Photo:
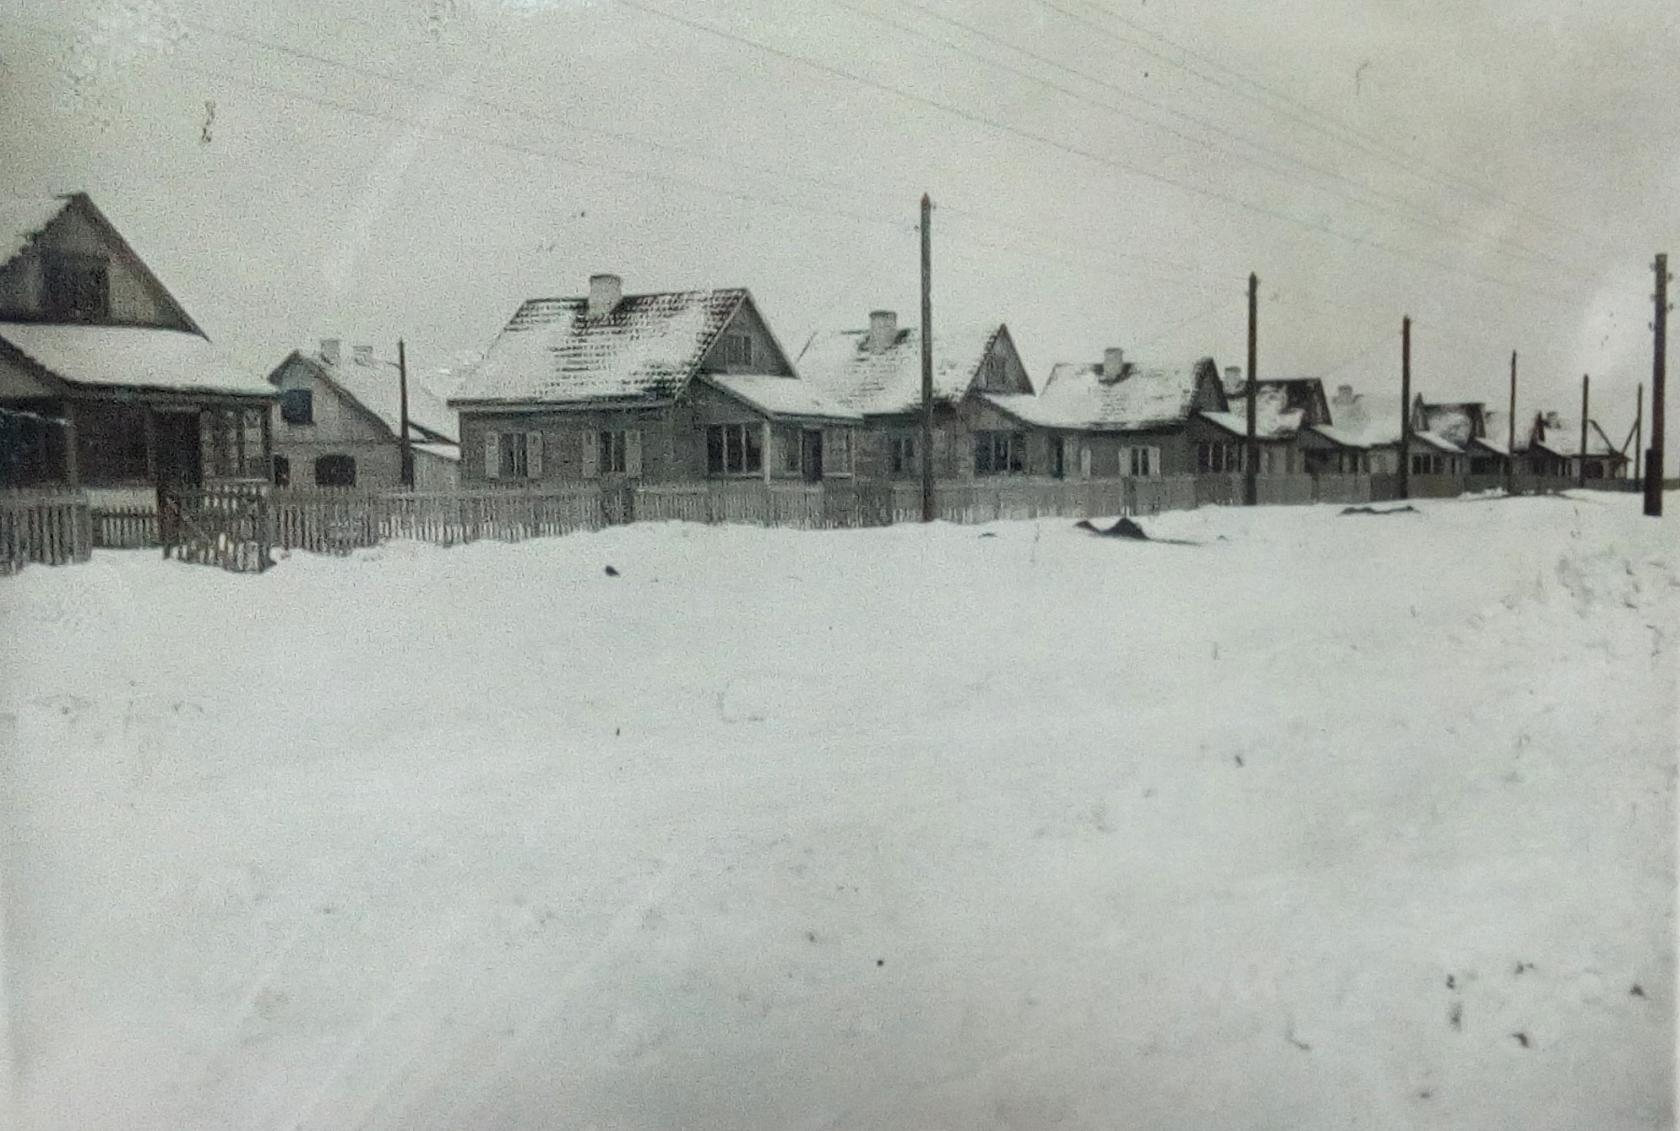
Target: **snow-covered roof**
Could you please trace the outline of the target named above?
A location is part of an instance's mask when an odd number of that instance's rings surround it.
[[[148,327],[0,322],[0,338],[58,377],[78,385],[105,387],[136,387],[174,391],[272,395],[276,392],[260,375],[247,373],[203,336],[189,331]]]
[[[1327,426],[1319,426],[1315,429],[1338,443],[1359,447],[1377,447],[1398,444],[1400,440],[1402,413],[1402,405],[1399,396],[1383,394],[1354,394],[1351,399],[1338,397],[1330,403],[1332,422]]]
[[[707,374],[703,380],[714,384],[772,417],[793,417],[856,422],[862,419],[860,414],[845,407],[798,377],[758,374]]]
[[[71,203],[70,198],[49,196],[36,198],[0,198],[0,268],[9,263]]]
[[[1299,433],[1307,416],[1306,409],[1290,407],[1291,385],[1285,382],[1262,382],[1255,397],[1256,436],[1263,441],[1289,440]],[[1248,385],[1245,381],[1236,398],[1231,399],[1231,409],[1227,412],[1203,412],[1203,417],[1228,430],[1246,437]]]
[[[401,425],[401,390],[400,371],[396,362],[375,358],[364,361],[354,355],[340,358],[336,364],[317,352],[308,356],[343,391],[380,419],[397,436]],[[447,439],[459,440],[457,414],[434,392],[412,374],[408,382],[408,416],[413,425]]]
[[[1461,448],[1479,435],[1479,424],[1485,423],[1484,405],[1478,402],[1436,404],[1421,403],[1420,408],[1424,429],[1445,438]]]
[[[1573,457],[1581,454],[1580,424],[1548,413],[1535,428],[1536,434],[1533,438],[1545,450],[1562,457]],[[1627,458],[1609,441],[1595,420],[1588,419],[1587,456],[1605,456],[1615,458]]]
[[[669,399],[682,390],[715,339],[749,296],[744,288],[625,295],[609,313],[591,317],[586,297],[534,299],[524,303],[489,348],[483,360],[466,374],[452,402],[614,402]]]
[[[458,444],[432,443],[411,443],[412,451],[423,453],[454,462],[460,462],[460,450]]]
[[[1120,380],[1102,381],[1100,364],[1057,363],[1039,394],[987,394],[985,399],[1017,418],[1038,426],[1100,431],[1134,431],[1180,424],[1189,416],[1195,404],[1201,363],[1185,368],[1139,365],[1128,361]]]
[[[1425,447],[1431,447],[1448,454],[1462,454],[1463,448],[1445,435],[1429,430],[1413,430],[1412,439]]]
[[[869,330],[832,331],[814,336],[795,363],[803,378],[835,402],[855,412],[873,416],[916,411],[921,405],[921,347],[918,327],[898,328],[893,342],[881,350],[871,349]],[[936,329],[933,344],[933,394],[935,401],[956,401],[966,395],[981,364],[1004,326],[996,322]]]

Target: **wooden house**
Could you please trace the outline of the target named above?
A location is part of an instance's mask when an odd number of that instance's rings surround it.
[[[1521,469],[1528,474],[1537,476],[1595,480],[1625,478],[1628,473],[1630,461],[1626,454],[1612,444],[1595,420],[1587,420],[1587,443],[1583,451],[1580,422],[1567,419],[1552,411],[1536,413],[1525,434],[1519,433],[1517,458]]]
[[[1351,385],[1343,384],[1328,402],[1330,422],[1305,426],[1304,446],[1317,453],[1312,457],[1324,470],[1385,475],[1398,473],[1402,420],[1401,399],[1397,396],[1355,393]]]
[[[1414,398],[1413,427],[1418,434],[1444,439],[1456,447],[1461,455],[1460,469],[1463,474],[1480,477],[1503,476],[1509,459],[1506,449],[1507,437],[1495,431],[1496,423],[1484,402],[1425,402],[1421,396]]]
[[[259,376],[247,374],[215,347],[147,265],[85,194],[0,203],[0,486],[71,484],[86,487],[95,506],[154,506],[159,487],[237,480],[266,480],[270,469],[268,412],[276,394]]]
[[[1020,475],[1060,476],[1067,466],[1053,437],[1017,416],[999,410],[998,395],[1032,396],[1033,386],[1006,326],[1000,322],[936,328],[932,345],[933,411],[932,463],[935,477],[943,481]],[[868,328],[815,334],[795,361],[806,381],[862,418],[855,462],[858,476],[874,479],[912,479],[919,476],[922,417],[920,328],[899,326],[895,311],[872,311]]]
[[[401,434],[405,415],[399,369],[395,362],[376,358],[370,346],[355,346],[347,357],[339,339],[325,339],[317,352],[293,351],[267,379],[280,392],[271,419],[274,453],[274,484],[281,486],[354,486],[375,489],[403,487]],[[407,381],[406,416],[415,490],[449,490],[457,485],[460,457],[455,413],[413,374]]]
[[[1235,368],[1226,370],[1225,390],[1230,410],[1214,417],[1223,429],[1247,438],[1247,402],[1252,388],[1256,403],[1256,433],[1261,475],[1287,475],[1307,473],[1352,472],[1364,470],[1360,454],[1348,450],[1314,430],[1331,424],[1332,417],[1320,378],[1264,379],[1251,384]]]
[[[1213,360],[1206,358],[1184,367],[1143,365],[1125,358],[1121,348],[1108,348],[1099,363],[1061,363],[1054,366],[1040,393],[989,393],[985,399],[1010,417],[1045,433],[1066,476],[1085,479],[1120,477],[1154,478],[1192,474],[1209,466],[1240,468],[1241,445],[1233,445],[1216,417],[1228,408]]]
[[[586,296],[525,301],[447,403],[459,413],[462,483],[514,485],[576,481],[817,480],[852,475],[852,440],[861,418],[800,378],[748,292],[740,288],[624,295],[618,276],[595,275]]]

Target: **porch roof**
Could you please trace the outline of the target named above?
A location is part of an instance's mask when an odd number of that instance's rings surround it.
[[[862,415],[844,406],[807,382],[795,377],[765,374],[706,374],[702,378],[774,419],[784,417],[860,423]]]
[[[0,339],[58,378],[73,385],[94,388],[140,388],[173,392],[276,396],[276,391],[259,375],[242,372],[240,367],[202,335],[186,331],[150,327],[0,322]]]
[[[1290,440],[1299,432],[1304,415],[1301,409],[1269,412],[1263,411],[1264,401],[1257,408],[1256,433],[1257,440],[1272,442]],[[1214,412],[1203,411],[1202,417],[1237,436],[1247,438],[1246,405],[1242,411]]]

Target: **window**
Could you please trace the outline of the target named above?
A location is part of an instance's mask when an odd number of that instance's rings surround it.
[[[981,388],[988,390],[999,390],[1004,388],[1006,383],[1007,365],[1004,357],[994,353],[987,356],[982,363],[980,374]]]
[[[802,434],[799,430],[782,431],[779,438],[779,443],[782,456],[782,470],[789,474],[798,474],[801,470],[801,454]]]
[[[600,474],[623,474],[626,470],[626,435],[624,431],[603,430],[598,433],[598,470]]]
[[[822,464],[824,475],[846,476],[852,473],[851,443],[852,437],[849,429],[828,429],[824,433]]]
[[[114,483],[147,479],[148,474],[146,409],[138,406],[101,404],[80,406],[76,415],[77,450],[81,474],[89,483]]]
[[[290,485],[290,463],[288,457],[279,455],[273,456],[272,479],[273,484],[278,487],[286,487]]]
[[[759,425],[754,424],[709,425],[707,432],[708,473],[714,475],[756,474],[761,472],[763,467],[762,438]]]
[[[1244,447],[1241,443],[1225,442],[1205,442],[1197,444],[1197,469],[1199,473],[1227,473],[1241,471],[1244,465]]]
[[[261,408],[242,409],[205,409],[200,416],[200,429],[202,464],[206,476],[214,478],[269,478],[272,470],[264,449],[263,425],[265,414]]]
[[[313,401],[312,390],[305,388],[284,389],[280,395],[281,418],[285,423],[293,425],[313,425]]]
[[[503,432],[486,431],[483,450],[485,478],[492,480],[508,480],[541,479],[543,475],[543,433],[536,431]]]
[[[1065,445],[1064,438],[1058,436],[1050,438],[1049,447],[1050,475],[1054,478],[1062,479],[1065,475]]]
[[[1161,460],[1159,447],[1132,446],[1121,449],[1121,464],[1122,474],[1138,477],[1153,477],[1161,475]]]
[[[1440,455],[1428,453],[1414,453],[1411,458],[1411,474],[1440,474],[1448,471],[1445,459]]]
[[[888,461],[890,473],[894,475],[907,475],[919,473],[920,467],[916,456],[917,444],[915,434],[895,434],[888,438]]]
[[[45,305],[48,316],[67,321],[90,322],[107,320],[110,314],[108,265],[102,257],[48,251],[42,258],[44,279]]]
[[[976,432],[974,436],[975,449],[974,468],[976,475],[1021,473],[1025,466],[1025,437],[1023,433],[989,432]]]
[[[728,333],[721,336],[719,348],[720,362],[726,366],[751,366],[754,362],[753,340],[751,335],[743,333]]]
[[[326,487],[353,487],[356,482],[356,460],[351,456],[339,454],[318,457],[314,465],[315,481],[317,486]]]

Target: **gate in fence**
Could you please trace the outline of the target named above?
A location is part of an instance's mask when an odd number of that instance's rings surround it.
[[[214,565],[236,572],[262,572],[272,564],[272,534],[267,487],[255,483],[221,485],[213,487],[173,487],[160,491],[158,517],[159,535],[165,558]]]

